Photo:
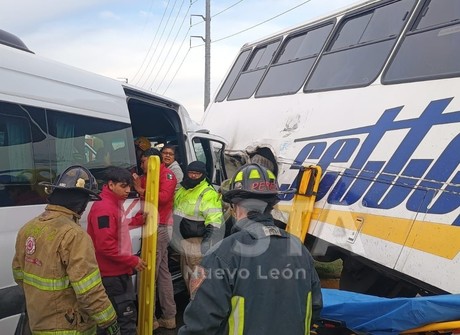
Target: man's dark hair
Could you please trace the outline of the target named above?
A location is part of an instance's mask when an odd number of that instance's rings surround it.
[[[132,176],[130,172],[127,169],[119,167],[113,166],[111,166],[106,169],[105,176],[105,181],[107,184],[110,180],[111,181],[115,183],[125,183],[131,185],[132,185]]]
[[[143,152],[144,153],[140,156],[143,157],[158,156],[160,158],[160,162],[162,162],[161,154],[159,150],[155,148],[150,148]]]

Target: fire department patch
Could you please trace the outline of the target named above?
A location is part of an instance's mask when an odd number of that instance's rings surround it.
[[[191,295],[190,293],[191,300],[193,300],[196,293],[199,288],[202,284],[206,278],[207,274],[206,269],[201,266],[196,266],[193,272],[190,276],[189,284]]]
[[[270,226],[270,227],[265,226],[264,225],[263,230],[266,236],[281,236],[281,233],[278,227],[274,227]]]
[[[35,252],[36,248],[36,241],[34,237],[30,236],[29,236],[26,241],[25,246],[26,252],[28,255],[32,255]]]

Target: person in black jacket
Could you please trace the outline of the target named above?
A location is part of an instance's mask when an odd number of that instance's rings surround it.
[[[184,313],[184,325],[179,331],[179,335],[208,334],[248,334],[252,335],[287,334],[310,334],[312,320],[318,318],[322,307],[322,298],[319,279],[314,267],[312,257],[300,240],[276,226],[270,213],[278,199],[279,190],[275,176],[271,171],[257,164],[248,164],[238,170],[229,183],[228,189],[222,191],[224,201],[229,202],[233,207],[236,219],[232,234],[210,249],[192,275],[191,282],[191,300]]]

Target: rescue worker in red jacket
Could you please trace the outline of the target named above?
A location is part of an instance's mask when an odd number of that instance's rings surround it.
[[[94,177],[86,168],[79,166],[71,166],[63,172],[55,184],[43,183],[50,194],[48,198],[49,204],[43,213],[29,222],[19,230],[16,242],[16,251],[12,266],[15,280],[24,290],[30,327],[32,334],[96,334],[96,325],[104,329],[103,334],[120,334],[115,311],[103,287],[91,239],[77,222],[90,200],[101,200],[97,193],[97,183]]]
[[[132,181],[131,173],[126,169],[115,167],[109,167],[106,172],[106,182],[100,195],[102,200],[93,205],[88,216],[88,225],[87,230],[93,241],[104,287],[116,310],[122,335],[136,335],[137,316],[136,299],[131,277],[134,269],[141,271],[145,269],[146,264],[140,257],[133,255],[129,228],[142,226],[144,222],[144,215],[140,212],[130,219],[126,218],[123,204],[130,192]]]
[[[161,163],[160,168],[159,182],[158,213],[159,213],[156,258],[156,278],[158,290],[159,301],[162,309],[162,317],[154,322],[153,328],[156,329],[160,327],[171,329],[176,328],[176,322],[175,318],[176,312],[176,307],[172,279],[168,264],[168,246],[172,238],[173,209],[174,194],[177,182],[176,178],[173,172],[166,167],[164,163]],[[141,168],[144,174],[140,176],[133,174],[134,182],[134,187],[143,201],[145,198],[146,185],[148,166],[148,158],[151,156],[157,156],[161,159],[160,151],[154,148],[149,148],[141,156]]]

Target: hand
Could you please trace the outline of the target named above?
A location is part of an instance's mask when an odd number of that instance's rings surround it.
[[[135,218],[140,218],[138,219],[142,218],[143,224],[145,224],[147,219],[148,213],[141,210],[142,211],[137,212],[135,216]]]
[[[121,335],[121,331],[119,326],[116,320],[114,322],[109,325],[109,326],[105,328],[105,331],[107,335]]]
[[[141,271],[145,269],[146,269],[147,265],[147,263],[143,260],[140,258],[138,259],[138,263],[135,267],[136,271]]]
[[[141,178],[137,173],[133,173],[132,175],[133,179],[133,185],[135,190],[139,193],[141,193],[140,191],[142,190],[141,185]]]

